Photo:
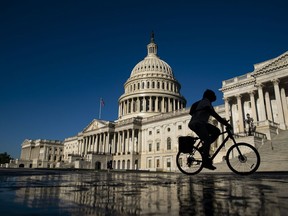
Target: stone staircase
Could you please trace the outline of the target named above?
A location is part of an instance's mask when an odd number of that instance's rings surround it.
[[[282,131],[271,140],[267,140],[262,146],[260,146],[258,150],[260,154],[261,158],[261,163],[259,168],[258,171],[269,171],[267,172],[276,171],[288,171],[288,130],[284,131]]]
[[[281,172],[285,171],[288,172],[288,130],[284,130],[286,131],[280,131],[279,134],[273,137],[272,140],[266,140],[262,145],[258,146],[258,150],[260,155],[261,161],[260,166],[257,171],[258,172]],[[213,164],[218,168],[214,171],[212,171],[205,169],[204,169],[200,172],[232,172],[228,167],[225,161],[223,162]]]

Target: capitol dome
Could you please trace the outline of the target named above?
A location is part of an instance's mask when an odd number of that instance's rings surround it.
[[[125,92],[119,99],[119,112],[118,116],[119,120],[138,116],[147,117],[162,113],[169,112],[184,108],[186,105],[186,100],[180,93],[181,86],[177,80],[174,77],[171,67],[164,61],[158,57],[157,52],[158,47],[154,40],[154,34],[152,33],[150,42],[147,46],[147,56],[134,67],[128,79],[124,85]]]

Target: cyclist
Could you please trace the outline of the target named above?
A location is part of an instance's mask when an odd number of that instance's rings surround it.
[[[226,120],[219,116],[215,111],[212,105],[212,102],[216,101],[216,95],[212,90],[208,89],[204,92],[202,100],[199,101],[188,125],[189,128],[197,134],[199,138],[203,141],[203,145],[200,149],[203,155],[203,167],[213,170],[217,169],[213,164],[209,154],[210,149],[210,145],[217,139],[220,134],[220,130],[214,125],[208,123],[209,117],[212,116],[218,121],[226,126],[231,127]]]

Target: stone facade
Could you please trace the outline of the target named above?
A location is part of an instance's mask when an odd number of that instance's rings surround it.
[[[245,133],[245,117],[248,113],[253,119],[258,132],[259,131],[266,134],[270,140],[273,135],[273,129],[275,132],[275,128],[279,128],[286,131],[288,124],[288,52],[285,53],[276,58],[254,65],[254,71],[235,78],[223,81],[221,91],[223,92],[225,104],[225,117],[233,122],[233,126],[236,133]]]
[[[37,168],[53,168],[60,167],[63,160],[63,151],[64,145],[62,141],[52,140],[44,140],[40,139],[36,140],[30,140],[26,139],[22,144],[21,153],[20,159],[12,162],[10,166],[14,165],[14,167]]]

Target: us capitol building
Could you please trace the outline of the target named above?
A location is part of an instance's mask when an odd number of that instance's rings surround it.
[[[176,155],[178,151],[178,136],[196,135],[188,127],[188,123],[191,117],[189,113],[190,106],[186,108],[186,100],[180,92],[181,86],[176,79],[170,66],[157,55],[158,47],[154,40],[154,36],[152,33],[150,42],[147,46],[147,56],[134,67],[128,79],[124,85],[124,92],[118,100],[118,119],[114,121],[109,121],[94,119],[81,131],[77,135],[67,138],[63,141],[49,140],[23,140],[20,159],[13,162],[15,167],[46,168],[59,167],[63,168],[106,169],[112,168],[118,170],[176,171]],[[222,82],[222,91],[225,104],[215,107],[216,112],[221,116],[231,121],[238,140],[246,141],[256,146],[262,144],[264,139],[270,139],[281,130],[287,130],[288,124],[288,51],[273,59],[254,65],[254,71]],[[226,153],[224,148],[214,160],[214,164],[221,161]],[[253,123],[253,133],[248,133],[248,122]],[[224,138],[220,136],[212,147],[217,147]],[[216,124],[223,131],[222,125],[211,119],[212,123]]]

